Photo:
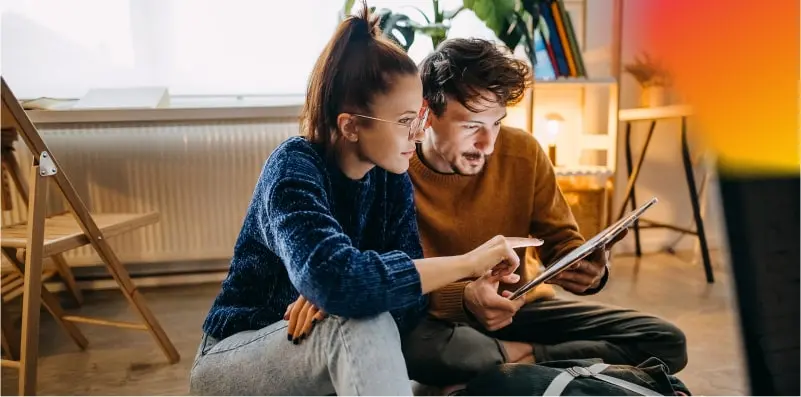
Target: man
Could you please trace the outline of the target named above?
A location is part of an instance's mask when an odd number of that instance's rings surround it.
[[[546,242],[538,251],[520,252],[526,260],[515,275],[502,280],[489,276],[455,283],[431,294],[430,315],[403,342],[410,378],[435,387],[465,383],[480,371],[505,362],[529,363],[563,359],[600,358],[608,363],[637,365],[651,356],[660,357],[674,373],[684,368],[687,360],[684,334],[676,327],[660,319],[624,309],[557,299],[550,284],[537,287],[521,299],[509,300],[510,291],[535,277],[540,272],[537,257],[546,265],[584,243],[568,205],[558,187],[551,163],[533,136],[523,131],[501,125],[507,106],[520,101],[531,77],[530,69],[526,64],[502,53],[493,42],[476,39],[452,39],[445,42],[422,62],[420,69],[426,99],[432,112],[432,127],[411,161],[409,172],[414,185],[418,222],[425,256],[457,255],[469,251],[494,235],[539,237]],[[595,294],[603,288],[609,277],[608,248],[595,253],[551,283],[579,295]]]

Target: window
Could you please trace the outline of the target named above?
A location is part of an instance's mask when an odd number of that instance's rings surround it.
[[[143,86],[167,86],[173,95],[299,95],[305,91],[308,75],[320,52],[338,24],[343,0],[93,0],[20,0],[7,3],[1,24],[2,72],[19,98],[49,97],[64,98],[80,98],[91,88]],[[463,12],[455,19],[450,36],[485,35],[492,33],[470,12]],[[376,0],[367,3],[378,8],[386,7],[402,11],[419,22],[424,20],[412,5],[431,15],[431,0],[405,0],[400,8],[394,0]],[[409,55],[418,62],[431,50],[431,40],[419,33]],[[459,0],[441,0],[441,8],[450,9],[462,4]]]

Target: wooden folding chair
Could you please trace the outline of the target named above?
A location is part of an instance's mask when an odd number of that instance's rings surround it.
[[[23,288],[22,326],[20,340],[19,361],[1,360],[2,366],[19,368],[19,394],[29,395],[36,394],[40,305],[44,305],[79,346],[86,347],[87,341],[74,322],[149,331],[171,364],[180,361],[179,354],[148,306],[127,272],[107,242],[108,238],[157,222],[159,218],[159,213],[136,214],[100,213],[91,215],[53,154],[47,146],[8,86],[4,78],[0,77],[0,90],[2,94],[2,127],[7,128],[16,128],[33,155],[33,163],[30,170],[28,197],[28,217],[25,223],[3,228],[1,242],[3,255],[24,275]],[[42,260],[85,245],[91,245],[98,254],[126,298],[142,319],[144,323],[134,323],[67,315],[63,312],[55,297],[42,285]],[[45,217],[48,180],[54,181],[67,202],[71,213]]]
[[[28,189],[25,176],[16,159],[13,146],[18,137],[17,128],[3,128],[0,143],[1,150],[0,159],[2,160],[3,178],[9,176],[24,205],[28,207]],[[56,273],[59,275],[66,288],[67,291],[78,305],[82,305],[83,299],[81,291],[77,284],[71,269],[61,253],[50,256],[50,258],[55,268],[55,272],[50,269],[45,269],[44,278],[46,279],[51,277]],[[4,179],[3,184],[4,203],[3,211],[12,209],[9,190]],[[13,274],[13,272],[3,272],[3,276],[6,277]]]

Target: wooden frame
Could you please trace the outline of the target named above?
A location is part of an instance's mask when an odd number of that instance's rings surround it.
[[[31,184],[28,194],[28,216],[26,224],[3,228],[2,243],[4,255],[24,274],[24,283],[20,353],[19,361],[1,360],[2,366],[19,368],[19,394],[29,395],[36,394],[38,353],[39,307],[43,304],[80,347],[85,347],[87,343],[80,331],[73,323],[77,322],[149,331],[171,364],[180,361],[180,355],[145,302],[144,298],[107,242],[108,237],[154,222],[158,217],[151,214],[91,214],[70,181],[9,88],[4,78],[0,77],[3,126],[9,125],[17,129],[34,157],[29,176]],[[101,258],[128,301],[143,320],[143,324],[112,321],[76,316],[67,316],[53,296],[42,285],[42,259],[46,256],[59,254],[64,251],[87,244],[91,245]],[[58,230],[47,229],[56,217],[46,220],[45,211],[48,181],[55,182],[68,204],[75,228],[62,227],[70,217],[61,216]],[[24,262],[16,255],[17,249],[25,249]]]
[[[29,203],[28,188],[24,175],[17,161],[12,147],[13,141],[5,142],[6,134],[5,136],[6,129],[3,129],[4,137],[1,160],[3,169],[10,177],[20,197],[23,204],[27,207]],[[59,275],[67,290],[78,305],[83,304],[83,298],[82,293],[77,284],[71,269],[71,268],[61,253],[50,256],[44,255],[49,257],[53,263],[55,270]],[[14,135],[16,135],[16,129],[14,129]],[[4,225],[5,230],[8,225]],[[6,275],[3,276],[5,281]]]

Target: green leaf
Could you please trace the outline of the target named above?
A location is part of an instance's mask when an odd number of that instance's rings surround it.
[[[355,0],[346,0],[344,4],[343,11],[343,15],[346,17],[350,15],[351,14],[354,3]]]
[[[511,18],[506,20],[501,31],[496,33],[496,36],[513,52],[516,47],[522,38],[522,34],[519,28],[520,23],[524,23],[524,21],[521,21],[516,18]]]
[[[449,20],[455,18],[459,13],[465,9],[467,9],[463,6],[457,9],[453,10],[445,11],[443,13],[443,19],[445,20]]]
[[[515,11],[515,0],[463,0],[464,7],[473,11],[477,17],[483,21],[490,29],[494,31],[496,35],[500,35],[505,29],[509,27],[508,21]]]
[[[379,17],[379,26],[384,36],[392,40],[403,48],[407,52],[413,43],[415,34],[415,29],[413,21],[407,15],[399,13],[395,13],[388,9],[383,8],[376,13]]]

